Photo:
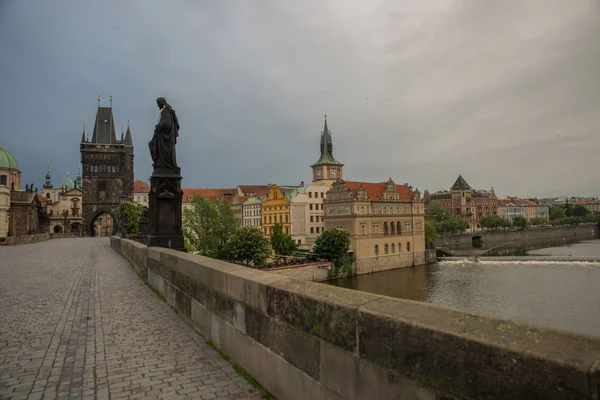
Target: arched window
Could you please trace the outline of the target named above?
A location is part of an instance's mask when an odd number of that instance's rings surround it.
[[[383,226],[384,230],[384,234],[388,234],[389,232],[389,228],[387,220],[386,223],[385,221]]]
[[[398,243],[398,253],[401,253],[402,249],[401,243]]]
[[[391,245],[391,253],[394,254],[395,252],[395,245],[393,242]]]
[[[406,249],[407,249],[407,253],[408,252],[412,251],[410,249],[411,244],[410,243],[410,242],[407,242]]]
[[[390,224],[390,234],[394,235],[395,233],[395,224],[396,223],[392,222]]]
[[[397,234],[401,234],[402,232],[401,226],[401,222],[398,221],[397,224],[397,228],[396,230]]]
[[[273,216],[269,215],[269,223],[272,223],[272,217]]]
[[[388,254],[389,252],[389,248],[387,242],[384,246],[384,254]]]
[[[50,194],[48,191],[46,194],[46,198],[49,199],[50,199]]]
[[[288,216],[286,213],[285,218],[285,223],[288,223]]]
[[[374,255],[377,256],[379,255],[379,247],[380,246],[376,245],[374,247]]]

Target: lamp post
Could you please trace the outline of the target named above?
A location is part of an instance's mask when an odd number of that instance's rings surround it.
[[[11,224],[12,220],[11,219],[12,213],[12,209],[10,208],[9,207],[7,211],[8,219],[8,230],[7,235],[8,237],[12,236],[11,228]]]
[[[122,238],[126,238],[127,234],[127,218],[125,210],[125,206],[127,202],[127,198],[128,197],[123,194],[120,198],[121,210],[122,223],[121,224],[121,234]]]
[[[63,235],[65,235],[66,237],[67,231],[67,223],[68,211],[66,208],[63,212],[63,216],[64,220],[63,225]]]

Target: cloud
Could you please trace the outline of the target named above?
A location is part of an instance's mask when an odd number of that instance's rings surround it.
[[[60,182],[66,168],[76,170],[82,126],[90,130],[95,117],[96,95],[113,96],[115,117],[119,126],[130,120],[135,146],[135,178],[145,179],[152,173],[147,147],[156,119],[155,97],[164,95],[177,110],[182,125],[178,157],[186,186],[230,187],[242,183],[269,183],[292,184],[310,180],[310,165],[318,158],[319,136],[325,111],[333,134],[335,157],[345,164],[348,179],[381,181],[390,177],[429,190],[448,187],[461,172],[473,187],[494,187],[499,195],[599,195],[594,172],[600,165],[597,155],[600,145],[596,131],[600,121],[600,51],[595,42],[600,35],[600,8],[594,0],[571,3],[531,0],[526,2],[434,1],[387,1],[277,2],[245,3],[225,1],[123,3],[116,1],[96,3],[59,1],[51,2],[3,2],[0,8],[0,51],[11,56],[0,58],[2,96],[0,100],[0,145],[16,155],[26,181],[42,185],[47,159],[52,161],[54,182]]]

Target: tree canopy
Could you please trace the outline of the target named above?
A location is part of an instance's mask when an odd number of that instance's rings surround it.
[[[511,221],[505,218],[495,215],[484,217],[480,219],[480,223],[481,227],[491,229],[507,228],[511,226]]]
[[[350,246],[350,236],[348,232],[338,229],[330,229],[322,233],[316,240],[313,252],[318,255],[326,259],[333,260],[337,260],[346,256]]]
[[[425,220],[424,228],[425,232],[425,242],[428,244],[435,242],[439,237],[435,224],[431,221],[429,220]]]
[[[231,261],[240,262],[246,265],[256,268],[264,265],[271,254],[271,246],[268,239],[265,237],[260,229],[255,227],[241,227],[234,232],[226,246],[226,258]]]
[[[466,231],[469,227],[468,223],[451,214],[449,210],[443,209],[441,200],[432,200],[426,208],[426,219],[432,222],[437,232],[443,233],[460,232]]]
[[[559,206],[554,206],[549,209],[549,216],[550,220],[556,220],[567,217],[566,213],[564,208]]]
[[[127,234],[134,234],[139,233],[139,223],[144,209],[143,205],[133,202],[128,202],[123,205],[118,205],[118,213],[122,212],[123,208],[124,208],[126,214],[127,222]]]
[[[528,225],[528,222],[526,218],[524,217],[518,216],[514,218],[513,217],[512,223],[515,228],[524,229],[526,229]]]
[[[284,233],[282,224],[277,223],[273,225],[273,230],[270,236],[271,240],[271,245],[275,252],[279,255],[291,255],[293,252],[298,250],[298,247],[296,243],[289,234]]]
[[[192,208],[183,210],[183,231],[185,238],[193,248],[197,250],[200,254],[215,258],[225,258],[225,246],[237,229],[239,225],[234,215],[229,203],[224,200],[210,201],[205,198],[195,195],[191,201]]]

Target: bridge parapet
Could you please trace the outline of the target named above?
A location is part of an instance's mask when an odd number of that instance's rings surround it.
[[[148,248],[140,243],[113,237],[110,245],[130,262],[138,274],[145,277],[183,317],[280,399],[464,399],[475,398],[498,399],[541,398],[564,399],[598,399],[600,383],[600,338],[532,326],[412,301],[392,298],[290,278],[208,258],[155,247]]]

